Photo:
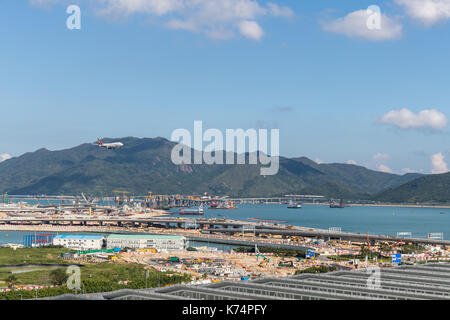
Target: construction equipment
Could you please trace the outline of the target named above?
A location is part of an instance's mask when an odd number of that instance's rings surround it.
[[[264,258],[264,261],[270,262],[270,259],[261,254],[256,244],[255,245],[255,251],[257,258],[258,261],[260,256]]]
[[[115,190],[114,189],[113,193],[117,193],[120,195],[116,196],[118,199],[118,203],[117,203],[119,206],[123,204],[122,203],[121,199],[126,199],[126,194],[131,193],[127,191]]]
[[[280,261],[278,265],[280,267],[287,267],[291,268],[295,267],[295,265],[293,261]]]
[[[235,264],[241,267],[247,271],[247,272],[251,272],[251,268],[245,266],[237,262],[235,262]]]
[[[264,260],[260,263],[258,265],[259,267],[263,267],[271,260],[266,259]]]
[[[187,270],[196,277],[196,280],[200,279],[200,275],[199,274],[195,272],[184,264],[182,264],[182,271],[185,270]]]

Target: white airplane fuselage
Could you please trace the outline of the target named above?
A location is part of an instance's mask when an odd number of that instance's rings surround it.
[[[105,143],[99,146],[102,147],[109,149],[118,149],[123,147],[123,143],[119,142],[114,142],[116,143]]]
[[[98,146],[101,147],[109,149],[119,149],[123,147],[123,143],[120,142],[104,143],[99,139],[98,140]]]

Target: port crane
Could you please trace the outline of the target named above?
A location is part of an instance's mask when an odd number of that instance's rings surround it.
[[[118,204],[120,206],[122,204],[121,199],[125,200],[126,198],[126,194],[128,194],[131,192],[120,190],[114,190],[113,193],[119,194],[118,199],[117,205]]]

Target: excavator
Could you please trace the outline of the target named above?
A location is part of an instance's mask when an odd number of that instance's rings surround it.
[[[235,264],[241,267],[247,271],[247,272],[251,272],[251,269],[250,268],[243,265],[237,262],[235,262]]]
[[[264,267],[269,261],[270,263],[270,260],[266,258],[262,261],[262,262],[257,265],[260,267]]]

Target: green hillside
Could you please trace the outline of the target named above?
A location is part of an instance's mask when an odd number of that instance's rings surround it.
[[[374,197],[375,200],[386,202],[405,203],[422,203],[426,202],[431,203],[450,203],[450,173],[434,175],[427,175],[406,183],[398,187],[384,191]]]
[[[124,148],[117,150],[108,150],[92,144],[83,144],[74,148],[57,151],[42,149],[0,163],[0,192],[7,192],[11,194],[70,194],[111,195],[113,190],[124,189],[136,194],[146,194],[149,190],[156,194],[199,194],[205,192],[215,194],[246,197],[261,196],[282,196],[290,193],[323,195],[330,197],[352,199],[366,199],[388,188],[394,188],[417,177],[413,175],[402,176],[372,171],[359,166],[343,164],[317,164],[307,158],[280,158],[280,170],[276,176],[261,176],[259,165],[175,165],[169,160],[174,143],[162,138],[147,138],[141,139],[130,137],[117,139],[105,139],[105,142],[119,140],[124,143]]]

